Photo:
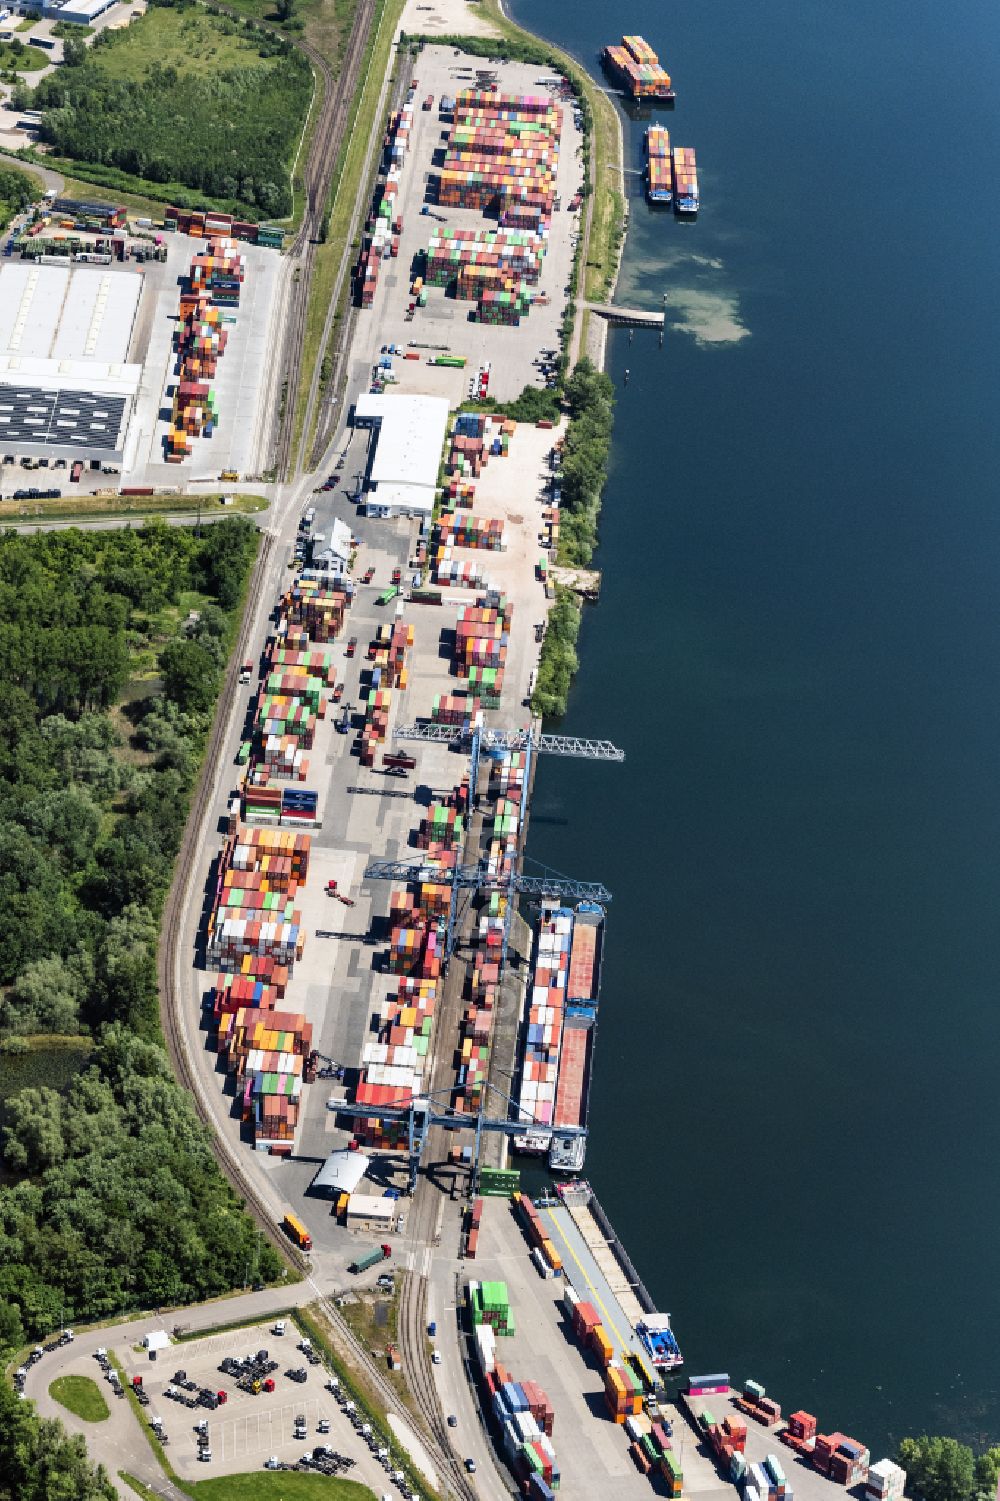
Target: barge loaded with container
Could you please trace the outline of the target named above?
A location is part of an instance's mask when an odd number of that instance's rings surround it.
[[[685,217],[695,217],[699,211],[700,199],[695,152],[693,148],[680,147],[674,146],[673,151],[674,205],[676,214]]]
[[[636,35],[623,35],[621,45],[607,45],[602,54],[602,62],[614,80],[622,85],[626,94],[634,99],[673,102],[676,96],[671,84],[671,77],[661,65],[657,55],[643,37]]]
[[[594,903],[580,903],[574,910],[543,899],[539,913],[532,971],[527,989],[518,1047],[519,1065],[515,1103],[519,1118],[525,1122],[526,1131],[512,1140],[516,1150],[530,1154],[548,1154],[549,1167],[556,1172],[578,1172],[584,1164],[601,974],[605,912]]]
[[[673,202],[673,179],[670,138],[669,131],[662,127],[653,125],[648,127],[645,134],[645,140],[647,157],[646,172],[647,195],[651,203],[668,206]]]

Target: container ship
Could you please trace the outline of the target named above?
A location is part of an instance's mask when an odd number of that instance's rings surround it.
[[[696,217],[700,205],[700,201],[695,153],[694,149],[674,146],[673,152],[674,207],[677,214],[688,217]]]
[[[648,99],[672,102],[676,98],[670,76],[662,67],[656,54],[643,37],[636,35],[624,35],[620,46],[607,45],[602,55],[602,61],[615,80],[622,84],[627,94],[636,99]]]
[[[673,182],[669,131],[659,126],[649,126],[645,136],[647,156],[646,177],[648,198],[651,203],[669,206],[673,198],[672,186]]]
[[[520,1044],[520,1067],[516,1106],[528,1129],[512,1141],[517,1151],[548,1155],[549,1168],[557,1172],[579,1172],[585,1159],[590,1090],[600,988],[605,912],[596,904],[582,903],[574,910],[543,900],[539,919],[532,978],[528,990]],[[560,1128],[574,1130],[572,1135],[560,1135]]]

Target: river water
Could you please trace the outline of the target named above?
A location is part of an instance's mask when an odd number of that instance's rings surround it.
[[[604,881],[612,891],[587,1172],[659,1305],[672,1313],[688,1367],[761,1380],[787,1410],[802,1406],[882,1452],[903,1434],[947,1430],[974,1442],[1000,1437],[1000,1244],[992,1219],[1000,1150],[998,991],[1000,987],[1000,444],[997,415],[1000,203],[992,185],[1000,141],[995,75],[1000,16],[986,0],[951,8],[915,0],[633,2],[624,12],[600,0],[514,0],[516,19],[568,47],[599,75],[598,50],[626,29],[644,33],[675,78],[677,109],[655,116],[698,155],[703,211],[693,226],[649,210],[635,177],[620,300],[669,309],[667,336],[614,334],[607,364],[618,389],[614,450],[602,521],[603,602],[584,617],[580,670],[563,730],[611,737],[627,750],[625,767],[541,763],[528,853],[567,873]],[[644,122],[628,122],[625,153],[640,168]]]

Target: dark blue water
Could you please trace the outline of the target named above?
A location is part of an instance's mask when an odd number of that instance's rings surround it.
[[[600,46],[626,29],[644,32],[674,76],[678,105],[660,120],[698,153],[703,211],[688,227],[645,207],[636,178],[620,299],[670,307],[668,337],[614,335],[608,364],[619,391],[613,463],[602,521],[603,602],[587,614],[566,732],[606,734],[627,748],[624,769],[555,762],[540,766],[529,853],[566,872],[604,880],[613,891],[587,1171],[660,1306],[671,1311],[689,1366],[758,1378],[788,1410],[802,1406],[882,1452],[903,1434],[947,1430],[973,1441],[1000,1438],[1000,1245],[993,1222],[1000,1154],[1000,480],[998,373],[1000,201],[993,187],[1000,140],[995,73],[1000,21],[994,5],[791,1],[608,5],[606,0],[515,0],[515,16],[595,66]],[[629,123],[626,151],[641,166],[643,124]]]

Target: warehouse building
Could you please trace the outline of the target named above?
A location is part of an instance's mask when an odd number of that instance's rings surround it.
[[[372,430],[365,504],[366,514],[376,517],[412,516],[429,519],[433,509],[444,441],[449,418],[449,403],[444,397],[391,394],[364,394],[358,398],[354,411],[354,423],[357,428]]]
[[[393,1233],[397,1229],[398,1219],[398,1200],[388,1196],[378,1196],[354,1191],[349,1197],[346,1215],[346,1224],[348,1229],[360,1232],[383,1234]]]
[[[83,25],[90,25],[98,17],[117,5],[120,0],[29,0],[22,0],[11,8],[20,14],[38,16],[43,19],[56,21],[61,20]]]
[[[121,464],[127,431],[141,375],[141,366],[127,362],[143,281],[141,275],[88,267],[43,266],[20,261],[0,268],[0,450],[4,456],[61,457]]]

